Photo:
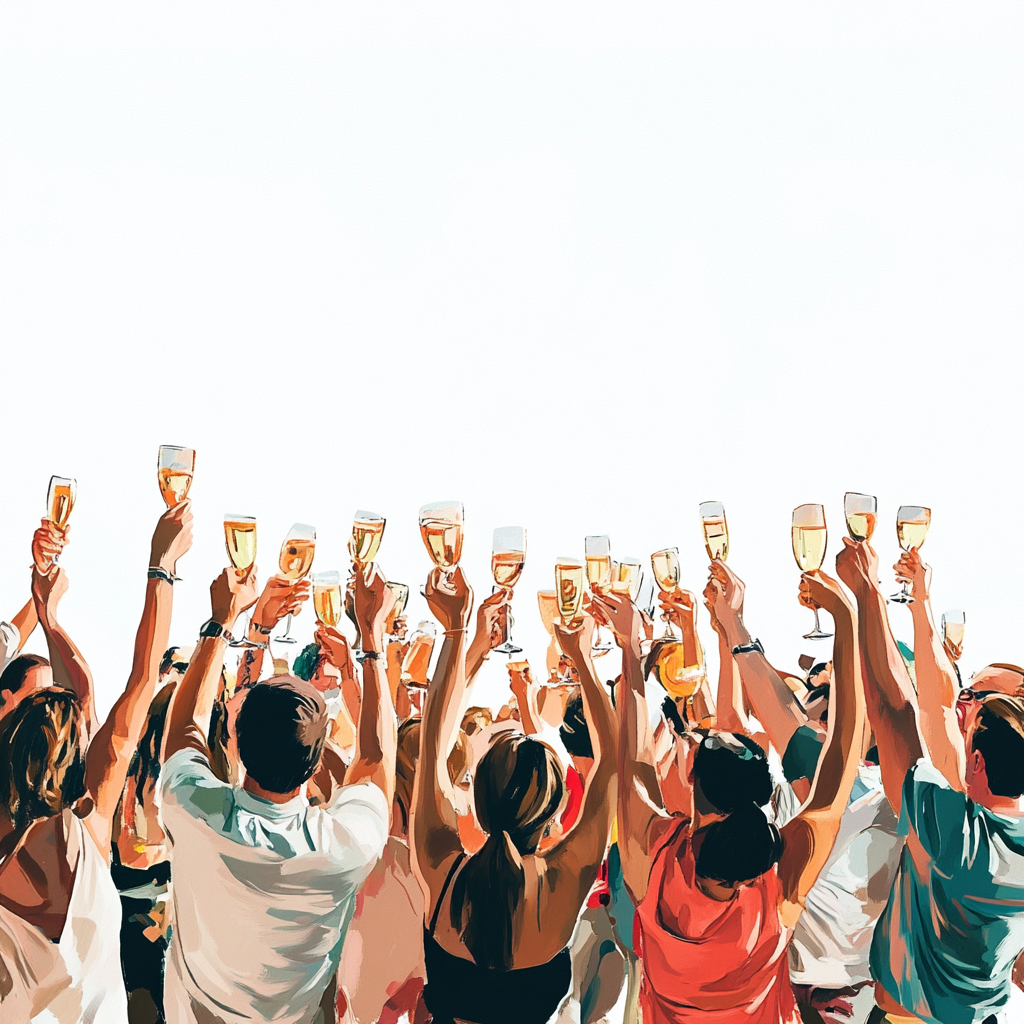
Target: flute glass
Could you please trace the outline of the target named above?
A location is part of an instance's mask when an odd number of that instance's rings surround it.
[[[795,560],[803,573],[817,572],[823,563],[827,545],[827,529],[823,505],[818,504],[805,504],[794,509],[792,520],[792,543]],[[817,607],[814,611],[815,620],[814,629],[803,637],[806,639],[823,639],[833,636],[821,630]]]
[[[193,479],[195,456],[194,449],[164,445],[158,449],[158,483],[161,495],[167,507],[171,508],[184,501],[187,496]]]
[[[727,561],[729,545],[728,529],[723,503],[716,501],[702,502],[699,508],[706,550],[711,561]]]
[[[526,531],[524,527],[513,526],[494,529],[492,543],[492,573],[497,588],[508,590],[510,603],[514,586],[520,577],[525,564],[526,546]],[[512,621],[508,602],[505,607],[502,624],[502,644],[494,649],[497,653],[510,654],[522,653],[522,649],[514,645],[511,640],[510,631]]]
[[[282,575],[291,582],[297,582],[307,575],[311,567],[315,552],[316,532],[314,527],[307,524],[295,523],[290,529],[279,554],[279,568]],[[287,617],[285,634],[274,638],[275,642],[288,643],[296,643],[290,632],[293,616],[290,612]]]
[[[918,506],[900,506],[897,515],[897,534],[901,549],[905,552],[916,551],[924,544],[930,525],[931,509]],[[890,602],[908,604],[914,600],[909,591],[905,580],[899,592],[890,598]]]

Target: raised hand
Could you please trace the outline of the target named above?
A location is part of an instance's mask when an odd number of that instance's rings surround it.
[[[287,615],[294,615],[300,610],[302,605],[309,597],[311,585],[309,581],[305,579],[293,582],[280,575],[275,575],[269,579],[258,600],[253,615],[253,621],[270,630]]]
[[[610,592],[605,594],[594,595],[592,599],[595,606],[600,609],[605,619],[613,631],[620,648],[627,649],[638,643],[644,633],[641,613],[627,594]]]
[[[576,665],[583,659],[591,657],[591,652],[595,622],[593,616],[583,612],[579,624],[571,628],[563,625],[557,618],[554,623],[555,634],[561,648]]]
[[[39,528],[34,532],[31,546],[34,566],[39,573],[46,573],[62,551],[68,540],[70,527],[62,529],[49,519],[43,519]]]
[[[713,629],[720,638],[724,638],[726,634],[716,612],[716,605],[719,600],[724,600],[724,586],[712,576],[703,590],[705,608],[706,607],[709,613],[710,622]]]
[[[380,652],[383,644],[384,624],[395,602],[395,593],[386,586],[386,578],[377,563],[371,563],[368,575],[366,571],[355,571],[354,603],[355,615],[360,637],[360,642],[363,650]]]
[[[32,573],[32,595],[36,609],[36,614],[43,623],[52,623],[56,621],[56,610],[59,602],[68,589],[68,579],[63,567],[56,565],[52,565],[46,573],[39,572],[38,568],[34,567]]]
[[[355,680],[356,676],[354,661],[348,641],[337,629],[321,624],[314,635],[314,639],[320,648],[325,659],[340,671],[342,678]]]
[[[445,631],[465,628],[469,617],[473,599],[473,593],[464,576],[461,566],[457,566],[448,577],[445,571],[436,568],[430,572],[424,591],[424,595],[431,610]]]
[[[501,625],[502,615],[506,614],[512,591],[500,588],[482,601],[477,610],[476,632],[473,643],[482,642],[481,638],[486,638],[487,642],[486,650],[491,650],[502,643],[502,632]]]
[[[838,577],[854,594],[859,596],[878,588],[878,556],[867,541],[856,542],[847,537],[842,537],[844,548],[836,556],[836,568]]]
[[[244,574],[240,574],[232,567],[225,568],[210,586],[212,619],[229,631],[240,614],[254,604],[257,600],[258,588],[255,565]]]
[[[902,554],[894,568],[898,582],[910,584],[912,597],[916,600],[928,600],[931,575],[931,568],[921,560],[921,556],[918,550],[911,550]]]
[[[715,601],[715,611],[721,623],[726,626],[726,618],[742,618],[745,595],[745,584],[723,561],[717,560],[710,565],[710,578],[717,581],[720,585],[721,591],[721,599]]]
[[[799,588],[799,600],[802,605],[811,608],[822,608],[834,616],[837,611],[853,609],[851,603],[838,581],[819,570],[813,573],[802,573]]]
[[[166,511],[159,519],[155,528],[151,544],[150,566],[161,568],[174,575],[178,559],[190,550],[192,543],[192,525],[193,519],[190,499],[186,500]]]
[[[668,621],[681,628],[685,620],[695,620],[696,608],[696,599],[692,593],[680,587],[671,592],[659,591],[659,603]]]

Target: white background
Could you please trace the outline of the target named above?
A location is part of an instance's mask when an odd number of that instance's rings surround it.
[[[996,659],[1022,662],[1021,324],[1024,319],[1024,9],[1019,4],[323,3],[34,4],[9,0],[0,9],[0,272],[2,307],[0,615],[9,618],[28,596],[29,543],[52,472],[78,477],[63,618],[93,664],[104,707],[127,678],[153,523],[162,510],[154,472],[160,442],[196,447],[196,547],[180,567],[172,640],[189,643],[208,614],[207,583],[225,562],[220,518],[226,510],[257,515],[264,577],[290,522],[311,521],[320,531],[316,568],[342,568],[352,511],[363,506],[389,517],[379,560],[391,577],[419,585],[430,566],[415,525],[421,502],[461,497],[468,513],[464,564],[479,593],[488,591],[490,530],[513,522],[529,528],[529,564],[516,596],[516,636],[539,663],[545,643],[533,592],[551,585],[554,556],[581,552],[585,533],[609,532],[618,556],[679,544],[686,586],[699,591],[707,571],[696,511],[701,499],[725,501],[732,535],[731,565],[748,580],[748,622],[778,664],[829,646],[801,641],[812,614],[798,605],[788,522],[794,504],[826,502],[835,553],[847,488],[879,495],[882,565],[896,561],[895,510],[901,502],[931,505],[934,524],[923,554],[935,566],[934,609],[966,608],[966,670]],[[501,658],[480,681],[487,699],[501,698]],[[897,633],[909,639],[909,612],[895,610]],[[300,637],[312,633],[311,609],[295,622]]]

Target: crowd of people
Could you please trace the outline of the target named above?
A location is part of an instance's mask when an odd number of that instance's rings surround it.
[[[108,716],[99,719],[87,660],[60,621],[69,578],[59,561],[69,531],[47,518],[32,537],[31,599],[0,630],[0,1021],[114,1024],[272,1022],[338,1024],[599,1024],[615,1015],[631,1024],[879,1024],[1022,1024],[1024,1015],[1013,969],[1024,948],[1024,669],[990,664],[960,684],[960,648],[937,631],[929,603],[930,569],[913,548],[895,566],[912,599],[913,650],[896,644],[871,542],[845,539],[832,575],[803,573],[797,599],[835,622],[831,661],[781,670],[744,617],[744,583],[726,561],[713,560],[702,594],[719,647],[719,676],[684,699],[664,695],[656,683],[659,646],[654,620],[625,590],[594,587],[574,617],[553,623],[557,668],[543,679],[518,662],[510,668],[510,697],[499,710],[473,704],[473,678],[501,640],[510,591],[501,587],[478,603],[460,566],[432,570],[423,593],[441,632],[439,653],[425,688],[401,676],[408,639],[392,590],[374,562],[353,571],[354,641],[324,622],[290,664],[270,651],[270,635],[310,597],[310,582],[227,568],[210,585],[210,616],[187,646],[171,646],[171,615],[178,564],[191,547],[192,513],[187,498],[161,516],[154,531],[131,673]],[[694,595],[680,588],[659,594],[665,620],[702,665]],[[622,670],[603,682],[595,667],[595,628],[614,635]],[[36,628],[42,629],[50,657],[19,653]],[[237,667],[225,661],[237,629],[246,641]]]

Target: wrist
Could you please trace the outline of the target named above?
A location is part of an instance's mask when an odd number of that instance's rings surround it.
[[[731,651],[735,647],[744,645],[750,642],[751,636],[741,617],[738,616],[722,624],[725,632],[725,642]]]

